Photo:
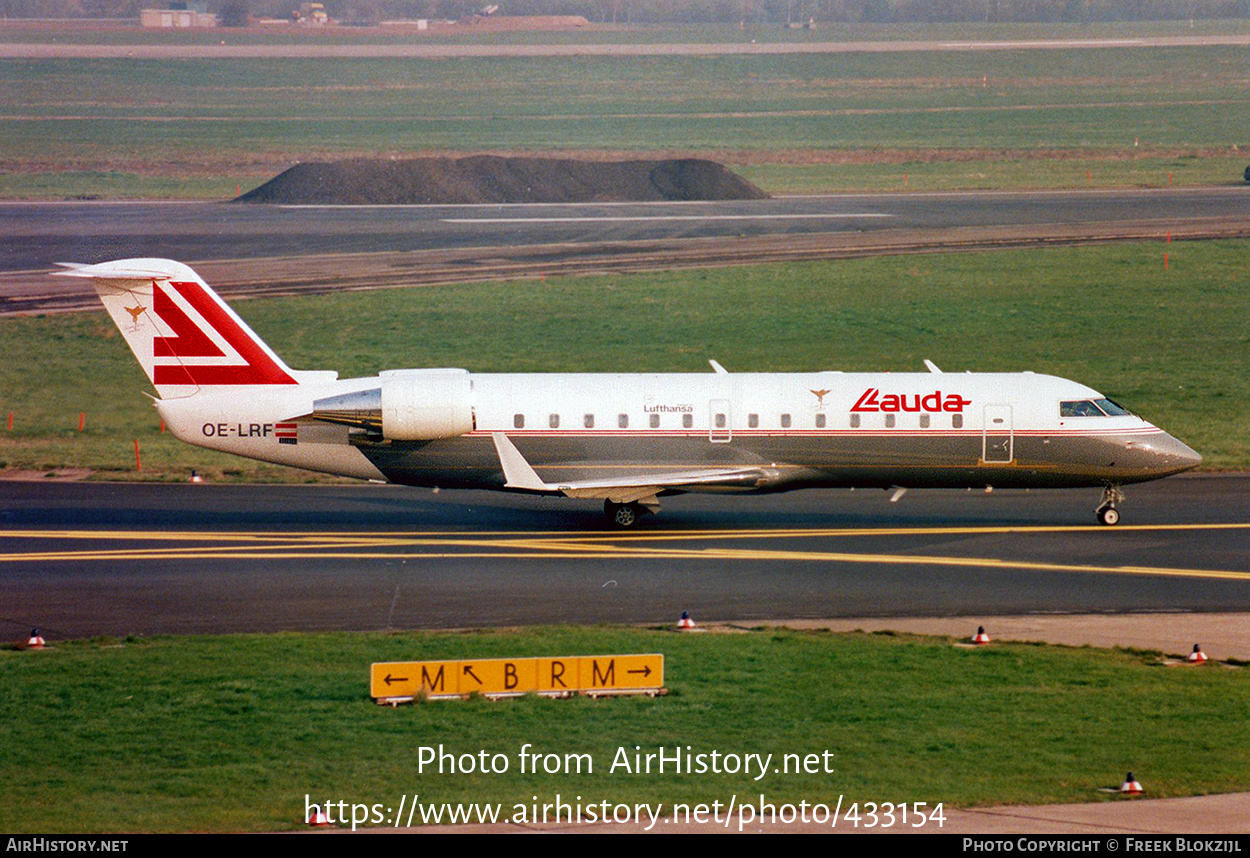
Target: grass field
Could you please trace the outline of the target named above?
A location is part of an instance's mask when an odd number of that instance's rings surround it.
[[[768,799],[775,802],[915,802],[952,805],[1096,801],[1131,768],[1157,797],[1249,790],[1250,692],[1240,669],[1162,667],[1157,654],[1018,645],[967,649],[939,639],[771,631],[687,636],[662,631],[562,628],[467,634],[325,634],[99,640],[64,644],[42,652],[0,651],[0,783],[0,828],[13,832],[286,830],[301,827],[305,796],[396,808],[401,795],[427,802],[498,802],[510,817],[514,803],[572,800],[665,803]],[[593,654],[662,651],[666,659],[667,698],[598,701],[529,699],[432,703],[392,710],[375,706],[366,695],[369,662],[457,657]],[[787,754],[832,753],[832,774],[644,775],[609,770],[619,747],[646,752],[689,746],[692,752]],[[454,754],[503,753],[510,763],[506,774],[458,775],[417,770],[418,748],[441,746]],[[590,754],[592,773],[521,775],[517,754],[527,741],[540,753]]]
[[[1080,380],[1129,406],[1203,453],[1207,469],[1250,468],[1250,378],[1244,370],[1250,339],[1250,242],[1231,241],[1113,246],[880,258],[592,278],[566,278],[240,302],[239,311],[293,368],[337,369],[345,377],[410,366],[460,366],[475,371],[706,371],[709,357],[736,371],[919,371],[927,357],[948,371],[1019,371],[1029,369]],[[184,479],[192,467],[215,479],[308,479],[309,475],[188,447],[159,432],[158,418],[144,395],[149,386],[112,323],[101,313],[0,320],[0,353],[12,356],[0,366],[0,418],[14,413],[14,428],[4,433],[0,459],[8,469],[90,468],[107,478]],[[144,471],[135,474],[133,442],[140,440]],[[86,412],[85,431],[77,432],[79,412]]]
[[[1242,118],[1250,101],[1243,47],[854,54],[547,58],[499,57],[446,59],[0,60],[0,198],[123,197],[228,197],[254,186],[297,160],[491,151],[614,154],[698,153],[747,169],[766,189],[779,192],[855,189],[1118,186],[1199,184],[1239,182],[1250,143]],[[972,30],[961,38],[992,38],[998,29]],[[965,151],[967,162],[949,165],[955,151]],[[1244,22],[1221,25],[1235,32]]]

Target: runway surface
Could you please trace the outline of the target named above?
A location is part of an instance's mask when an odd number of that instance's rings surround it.
[[[332,59],[369,57],[431,59],[454,57],[646,56],[675,55],[679,56],[987,51],[1126,49],[1221,46],[1242,46],[1250,44],[1250,34],[1112,38],[1003,40],[992,41],[942,40],[824,41],[803,42],[673,43],[632,44],[626,43],[474,44],[421,44],[422,35],[416,35],[413,42],[397,44],[350,44],[327,37],[316,42],[281,44],[235,44],[222,39],[218,45],[172,44],[113,44],[9,42],[0,43],[0,58],[17,59],[89,58],[206,60],[307,58]]]
[[[952,227],[1098,223],[1146,219],[1180,222],[1204,218],[1250,217],[1250,188],[1003,193],[850,194],[711,203],[538,204],[442,206],[281,206],[222,203],[116,202],[0,203],[0,271],[50,267],[57,261],[97,262],[115,258],[158,255],[195,261],[270,256],[422,250],[455,247],[490,247],[554,243],[574,243],[917,228],[938,230]]]
[[[1250,187],[1062,192],[827,195],[740,202],[466,206],[292,207],[218,203],[0,203],[0,313],[95,308],[96,298],[80,281],[47,276],[56,262],[97,262],[125,257],[156,256],[194,263],[225,296],[419,284],[580,271],[627,270],[892,252],[1143,238],[1240,236],[1250,234]]]
[[[702,621],[874,616],[990,615],[1049,612],[1250,611],[1250,475],[1181,477],[1129,488],[1122,526],[1102,529],[1092,523],[1097,491],[912,492],[893,505],[884,491],[813,491],[762,497],[685,496],[666,500],[662,513],[632,532],[608,531],[594,503],[477,492],[439,492],[380,486],[244,486],[127,484],[5,483],[0,508],[0,626],[12,638],[37,625],[52,637],[327,629],[445,628],[553,623],[671,623],[686,609]]]

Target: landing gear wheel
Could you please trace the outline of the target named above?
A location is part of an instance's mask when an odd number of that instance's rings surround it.
[[[641,509],[638,503],[617,504],[607,499],[605,503],[605,513],[613,527],[626,528],[633,527],[641,516]]]
[[[1124,494],[1117,485],[1107,485],[1104,489],[1101,501],[1095,512],[1098,522],[1105,526],[1114,526],[1120,521],[1120,515],[1115,505],[1124,500]]]

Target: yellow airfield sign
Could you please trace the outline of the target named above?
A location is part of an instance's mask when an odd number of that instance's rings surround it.
[[[409,700],[422,695],[430,699],[467,697],[475,693],[485,696],[516,696],[532,693],[549,696],[636,694],[657,694],[663,690],[663,654],[620,654],[615,655],[396,662],[371,664],[371,696],[381,702]]]

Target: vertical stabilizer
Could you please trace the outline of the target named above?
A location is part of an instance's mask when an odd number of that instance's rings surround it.
[[[188,396],[204,389],[298,384],[297,376],[191,268],[176,261],[160,259],[128,259],[92,265],[62,264],[67,270],[60,275],[90,278],[102,302],[162,399]]]

